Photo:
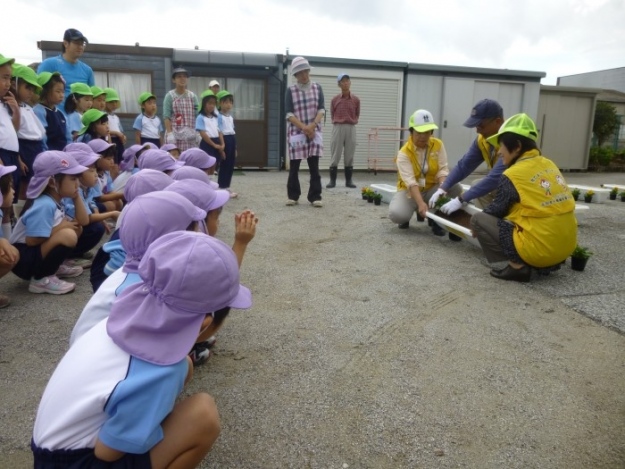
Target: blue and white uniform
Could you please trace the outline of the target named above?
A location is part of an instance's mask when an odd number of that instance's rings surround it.
[[[186,357],[173,365],[161,366],[152,364],[130,355],[117,346],[107,334],[106,326],[107,320],[102,320],[71,346],[55,370],[42,396],[34,425],[33,442],[36,447],[52,451],[94,448],[97,438],[106,445],[119,451],[138,454],[146,453],[164,438],[161,424],[173,409],[177,398],[183,388],[188,369]],[[97,360],[92,359],[96,353]]]
[[[163,131],[162,123],[159,117],[155,115],[151,117],[144,115],[146,114],[140,113],[136,118],[133,125],[133,128],[141,133],[141,144],[150,143],[160,146],[160,138]]]
[[[101,321],[109,316],[114,300],[118,296],[128,287],[141,281],[140,275],[133,273],[126,273],[122,269],[118,269],[109,276],[100,286],[85,306],[81,314],[76,323],[70,336],[70,347],[81,337],[93,327]]]
[[[13,230],[10,240],[10,244],[26,243],[26,237],[34,237],[49,238],[53,228],[59,224],[65,219],[64,207],[49,196],[44,194],[34,200],[33,205],[28,209],[24,215],[19,218]]]

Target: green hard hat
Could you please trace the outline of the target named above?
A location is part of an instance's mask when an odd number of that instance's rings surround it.
[[[505,133],[513,133],[528,138],[533,141],[536,141],[538,137],[538,131],[534,122],[526,113],[520,113],[510,117],[503,123],[498,132],[498,133],[488,138],[487,141],[492,145],[497,145],[500,136]]]

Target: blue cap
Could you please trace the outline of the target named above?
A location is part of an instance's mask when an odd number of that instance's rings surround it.
[[[489,99],[483,99],[476,104],[471,111],[471,115],[463,124],[465,127],[472,128],[476,127],[482,120],[490,118],[503,117],[503,110],[501,106],[497,101]]]
[[[343,72],[344,73],[340,73],[337,78],[337,82],[340,82],[343,78],[347,77],[349,80],[350,76],[348,74]]]

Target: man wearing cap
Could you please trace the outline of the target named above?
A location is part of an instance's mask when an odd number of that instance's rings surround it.
[[[212,80],[209,84],[209,89],[211,89],[216,96],[219,92],[221,87],[220,88],[220,83],[216,80]]]
[[[464,127],[475,128],[478,135],[467,152],[452,170],[446,180],[429,201],[432,208],[440,196],[446,194],[451,186],[464,180],[482,163],[486,163],[489,172],[484,178],[474,181],[470,189],[441,207],[441,211],[448,214],[453,213],[469,201],[477,199],[479,207],[483,208],[494,200],[500,177],[505,168],[498,156],[498,147],[494,144],[489,143],[486,139],[496,134],[503,122],[503,110],[497,101],[489,99],[483,99],[475,105],[471,112],[471,116],[463,123]]]
[[[298,82],[288,88],[286,94],[286,119],[288,123],[288,142],[290,165],[288,183],[287,181],[288,206],[296,205],[301,194],[298,172],[302,159],[306,160],[309,168],[310,178],[310,185],[307,198],[314,207],[322,207],[321,192],[322,192],[321,177],[319,171],[319,159],[323,153],[323,141],[320,123],[325,114],[324,95],[320,85],[310,81],[309,74],[311,68],[308,61],[303,57],[294,57],[291,66],[291,72]]]
[[[165,143],[175,144],[180,151],[198,146],[198,135],[195,129],[196,116],[200,105],[197,96],[191,91],[187,89],[189,73],[185,68],[175,68],[172,73],[172,80],[175,85],[175,88],[166,93],[163,103],[163,115],[165,126]]]
[[[358,122],[360,113],[360,99],[350,91],[351,83],[349,75],[342,73],[337,76],[338,85],[342,92],[333,98],[331,104],[331,114],[333,126],[331,149],[332,158],[330,166],[330,183],[325,186],[328,188],[335,188],[339,162],[344,149],[344,160],[346,187],[355,188],[356,186],[352,181],[353,165],[353,161],[356,145],[356,129],[355,127]]]
[[[91,86],[95,86],[95,81],[93,69],[79,59],[83,54],[88,40],[81,32],[75,29],[67,29],[64,34],[62,46],[62,54],[57,56],[48,58],[42,61],[37,70],[38,74],[44,72],[59,72],[65,81],[65,97],[69,96],[71,83],[85,83]]]

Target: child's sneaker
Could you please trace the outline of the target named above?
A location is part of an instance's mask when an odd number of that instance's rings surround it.
[[[201,346],[205,348],[210,349],[214,346],[217,341],[217,338],[214,336],[212,336],[207,339],[207,340],[202,342],[196,343],[196,345]]]
[[[28,290],[32,293],[47,293],[57,295],[65,294],[71,292],[75,289],[75,284],[63,281],[55,276],[49,276],[38,280],[34,279],[31,279]]]
[[[69,265],[68,261],[64,261],[60,266],[55,275],[59,278],[71,278],[79,276],[83,273],[83,268],[79,266],[75,266]]]
[[[210,357],[211,353],[204,345],[203,343],[196,343],[188,354],[192,360],[194,366],[200,365],[207,361]]]
[[[66,265],[70,267],[74,267],[78,266],[83,268],[83,270],[91,267],[93,263],[93,259],[79,258],[75,258],[73,259],[68,259],[63,263]]]

